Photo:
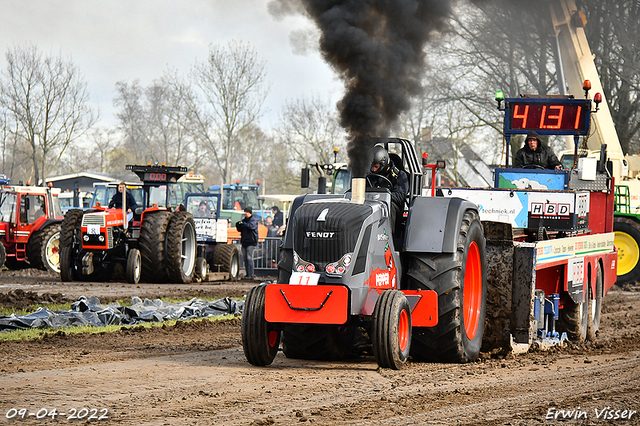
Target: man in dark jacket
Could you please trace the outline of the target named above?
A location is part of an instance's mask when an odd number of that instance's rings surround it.
[[[252,208],[248,205],[244,210],[244,218],[236,223],[236,228],[241,234],[241,241],[243,257],[245,265],[247,279],[253,279],[254,273],[253,252],[258,242],[258,221],[252,214]]]
[[[404,203],[409,191],[409,183],[407,174],[402,170],[398,169],[390,158],[387,150],[383,146],[375,145],[372,150],[373,157],[370,170],[372,174],[369,179],[375,187],[388,188],[391,192],[392,205],[390,215],[391,223],[396,227],[396,218],[401,214],[404,207]],[[392,184],[389,189],[389,184],[387,180]]]
[[[527,135],[524,147],[517,151],[513,164],[513,168],[524,168],[530,166],[534,167],[538,166],[545,169],[561,169],[562,167],[561,163],[551,149],[543,144],[538,134],[534,131],[530,131]]]
[[[122,209],[122,198],[125,187],[125,182],[120,182],[118,186],[118,191],[114,194],[109,203],[108,207],[111,208]],[[126,205],[128,214],[136,210],[137,204],[133,195],[131,192],[126,192]]]

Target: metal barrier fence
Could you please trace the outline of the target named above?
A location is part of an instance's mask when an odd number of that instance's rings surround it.
[[[278,255],[278,248],[282,241],[282,237],[266,237],[264,241],[258,243],[258,244],[254,250],[253,256],[254,260],[254,269],[257,271],[263,270],[268,271],[277,271]]]

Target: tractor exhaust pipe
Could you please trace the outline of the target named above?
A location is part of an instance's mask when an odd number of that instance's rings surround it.
[[[353,178],[351,188],[352,186],[352,202],[359,204],[364,204],[365,194],[366,178]]]

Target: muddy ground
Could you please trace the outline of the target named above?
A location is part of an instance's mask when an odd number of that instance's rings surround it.
[[[517,355],[482,354],[481,360],[467,365],[411,363],[401,371],[379,369],[372,357],[336,362],[289,360],[280,352],[271,366],[259,369],[248,364],[241,349],[240,320],[181,322],[175,326],[149,329],[131,326],[113,334],[67,335],[63,331],[34,340],[0,342],[0,424],[86,424],[92,414],[91,423],[133,425],[257,425],[314,423],[321,425],[435,425],[640,424],[640,287],[629,286],[611,291],[604,299],[601,331],[597,341]],[[2,272],[0,276],[0,304],[7,306],[23,306],[40,302],[59,303],[95,294],[104,302],[133,296],[158,298],[243,296],[255,282],[193,284],[185,286],[114,283],[59,283],[55,277],[35,271]],[[43,410],[57,410],[58,417],[35,418]],[[24,408],[26,419],[18,419],[17,411]],[[84,419],[72,419],[74,413]]]

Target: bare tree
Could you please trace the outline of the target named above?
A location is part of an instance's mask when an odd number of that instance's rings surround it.
[[[193,69],[193,75],[205,101],[203,108],[193,108],[193,117],[196,121],[198,136],[211,155],[213,163],[217,167],[224,182],[229,182],[235,172],[236,160],[244,148],[238,137],[259,119],[262,113],[263,104],[269,90],[265,84],[266,72],[265,63],[260,61],[255,50],[248,45],[232,40],[226,47],[216,45],[210,47],[208,59],[201,63],[196,63]]]
[[[310,98],[301,97],[286,103],[280,115],[280,122],[277,128],[277,140],[288,148],[290,158],[304,166],[309,163],[334,163],[334,148],[338,148],[342,153],[346,144],[346,134],[339,123],[336,110],[329,101],[322,100],[318,95]]]
[[[583,0],[578,2],[588,17],[585,30],[591,49],[595,54],[595,61],[603,88],[604,94],[609,104],[620,142],[625,153],[640,153],[640,73],[640,29],[638,25],[640,18],[640,3],[636,0]]]
[[[30,158],[33,166],[35,182],[44,182],[48,169],[54,169],[69,144],[83,135],[97,121],[88,104],[88,90],[80,72],[72,62],[61,57],[43,56],[36,46],[23,47],[15,47],[6,52],[7,69],[3,72],[1,86],[0,103],[8,111],[9,129],[16,138],[26,141],[30,148]]]
[[[130,153],[125,160],[137,163],[146,163],[152,151],[147,136],[145,113],[143,105],[143,89],[140,85],[137,79],[130,84],[122,81],[116,83],[116,90],[117,94],[113,101],[114,106],[120,110],[116,115],[119,120],[119,124],[118,128],[122,133],[124,137],[124,141]]]

